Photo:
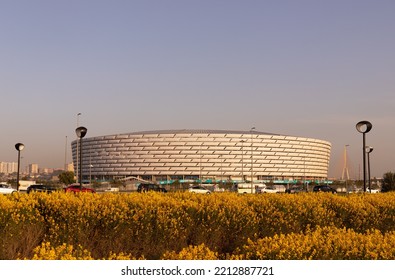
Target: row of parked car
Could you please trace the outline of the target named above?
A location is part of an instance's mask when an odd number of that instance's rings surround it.
[[[140,192],[147,192],[151,191],[158,192],[166,193],[167,191],[166,189],[156,184],[147,183],[143,183],[139,185],[137,191]],[[188,187],[188,191],[192,193],[199,193],[210,194],[211,192],[210,190],[202,186],[193,186],[189,188]]]
[[[36,192],[44,192],[49,193],[62,190],[66,192],[70,192],[74,193],[81,192],[86,192],[95,193],[95,190],[92,188],[84,187],[83,185],[81,188],[79,184],[73,184],[61,189],[49,185],[39,184],[35,184],[29,186],[26,191],[27,193]],[[0,194],[11,194],[15,192],[17,192],[17,190],[5,184],[0,184]]]
[[[138,192],[147,192],[152,191],[166,193],[167,191],[166,189],[158,185],[154,184],[140,184],[138,187]],[[260,188],[254,189],[255,193],[280,193],[279,189],[274,186],[265,186]],[[188,188],[188,192],[195,193],[211,194],[211,191],[203,186],[196,185],[198,186],[192,186]],[[329,192],[335,194],[338,192],[336,190],[327,185],[319,185],[313,187],[313,192]],[[285,190],[285,193],[294,193],[307,192],[306,188],[302,186],[295,187],[291,187]],[[243,190],[250,190],[250,188],[240,189]],[[240,193],[246,193],[248,192],[238,191]]]
[[[49,193],[61,190],[72,193],[83,192],[95,193],[95,190],[92,188],[82,186],[81,188],[79,184],[73,184],[61,189],[52,186],[41,184],[35,184],[27,187],[27,193],[36,192],[44,192]],[[166,193],[168,191],[159,185],[151,183],[143,183],[138,186],[137,192],[148,192],[150,191]],[[327,185],[319,185],[313,187],[313,192],[329,192],[335,194],[338,192],[336,190]],[[188,192],[197,193],[209,194],[212,192],[203,186],[196,185],[198,186],[192,186],[188,188]],[[298,186],[294,187],[291,187],[285,190],[286,193],[290,193],[292,194],[296,193],[307,192],[307,189],[303,186]],[[9,186],[4,184],[0,184],[0,193],[5,194],[10,194],[16,192],[17,190]],[[276,193],[280,192],[274,187],[266,186],[264,188],[260,188],[256,193]]]
[[[336,194],[337,192],[335,189],[327,185],[318,185],[313,187],[313,192],[329,192],[333,194]],[[307,191],[306,187],[302,186],[294,186],[296,187],[291,187],[285,190],[286,193],[296,193],[307,192]]]

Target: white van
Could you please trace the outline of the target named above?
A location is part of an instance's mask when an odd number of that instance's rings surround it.
[[[251,189],[251,183],[239,183],[241,184],[237,184],[237,192],[240,193],[245,194],[249,194],[254,193],[252,194],[259,193],[260,193],[261,189],[267,186],[263,183],[253,183]]]

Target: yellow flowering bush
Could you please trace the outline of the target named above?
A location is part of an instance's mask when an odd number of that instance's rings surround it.
[[[395,232],[390,232],[383,234],[377,230],[370,230],[364,234],[358,233],[351,229],[341,229],[334,227],[325,227],[303,233],[280,234],[272,237],[268,237],[254,241],[249,240],[247,245],[244,246],[239,253],[232,257],[236,259],[259,260],[269,259],[280,260],[300,260],[317,259],[315,260],[328,259],[344,260],[348,259],[355,260],[360,260],[364,259],[369,260],[384,259],[391,260],[395,258]]]
[[[234,193],[214,193],[210,195],[199,195],[183,192],[162,194],[158,193],[134,193],[72,194],[59,192],[50,194],[40,193],[6,195],[0,196],[0,259],[58,258],[67,257],[102,259],[121,259],[200,258],[205,254],[207,259],[214,258],[224,259],[235,258],[339,258],[345,256],[335,250],[326,251],[316,244],[316,253],[301,251],[306,249],[310,243],[317,244],[312,238],[318,236],[319,232],[327,234],[334,243],[345,244],[349,241],[334,236],[350,235],[349,240],[359,240],[361,246],[357,246],[359,255],[351,250],[346,257],[354,258],[393,258],[393,251],[384,245],[384,241],[390,244],[395,227],[395,193],[356,195],[339,195],[310,193],[294,195],[283,194],[241,195]],[[368,249],[372,240],[377,240],[376,245],[381,244],[381,249]],[[341,252],[347,249],[346,245],[336,245]],[[279,252],[269,246],[280,246]],[[287,246],[296,250],[287,250]]]
[[[179,253],[172,251],[174,252],[165,252],[163,256],[160,258],[163,260],[218,260],[218,253],[213,251],[209,248],[203,244],[196,246],[191,245],[186,248],[183,248]]]
[[[81,246],[74,247],[73,245],[62,244],[62,245],[54,247],[51,246],[50,242],[44,242],[33,250],[34,255],[32,259],[35,260],[91,260],[93,259],[88,251],[83,249]]]

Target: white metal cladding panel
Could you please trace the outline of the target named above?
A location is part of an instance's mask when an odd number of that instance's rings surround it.
[[[174,157],[174,155],[180,155],[181,151],[179,150],[170,150],[166,151],[166,154],[171,155],[169,156]]]
[[[224,159],[228,160],[229,159],[234,159],[237,157],[235,155],[231,154],[223,154],[221,157]]]
[[[160,159],[164,158],[168,158],[171,156],[167,154],[162,154],[164,153],[160,154],[157,154],[156,152],[151,154],[155,155],[153,156],[156,158]]]
[[[166,166],[171,163],[178,163],[178,161],[176,160],[171,160],[167,159],[165,160],[160,160],[157,162],[165,164],[163,165]]]
[[[195,167],[191,166],[192,167],[187,167],[186,170],[191,171],[199,172],[201,170],[199,166]]]
[[[258,167],[254,167],[253,171],[255,175],[256,174],[259,172],[265,172],[266,170],[266,168]],[[245,174],[245,175],[249,175],[247,174],[249,173]]]
[[[196,137],[189,137],[187,136],[185,137],[181,135],[177,135],[177,139],[179,139],[179,141],[187,142],[196,141],[197,141],[198,138]]]
[[[120,143],[120,140],[118,139],[112,139],[105,141],[109,144],[115,144]]]
[[[219,155],[215,154],[204,154],[203,157],[205,159],[216,159],[220,157]]]
[[[160,161],[158,159],[152,158],[151,158],[144,159],[144,162],[153,163],[157,163]]]
[[[155,167],[155,169],[153,170],[158,171],[167,171],[170,169],[167,167]]]
[[[185,151],[186,150],[191,150],[191,147],[189,146],[175,146],[174,149],[175,150]]]
[[[188,143],[184,142],[172,141],[174,142],[170,142],[169,146],[183,146],[188,145],[186,144]]]
[[[228,172],[237,172],[235,171],[239,170],[240,173],[241,171],[241,167],[240,170],[236,168],[234,167],[223,167],[222,170]],[[244,170],[245,172],[247,171],[245,170]]]
[[[177,167],[181,166],[182,167],[186,165],[184,164],[179,163],[181,162],[168,162],[164,164],[164,166],[171,167]]]
[[[138,151],[143,151],[144,149],[144,147],[130,147],[129,151],[136,153],[138,153]]]
[[[125,163],[121,165],[127,168],[139,166],[140,165],[138,165],[135,163]]]
[[[163,157],[167,157],[170,155],[166,155],[164,151],[160,151],[154,150],[156,151],[149,151],[149,154],[152,155],[157,158]]]
[[[118,162],[124,164],[122,163],[127,163],[131,162],[131,159],[124,158],[126,159],[119,159]]]
[[[152,152],[150,151],[156,151],[160,148],[159,147],[151,146],[148,146],[144,147],[144,151],[145,150]]]
[[[279,159],[277,160],[270,160],[270,163],[277,166],[278,164],[282,164],[283,162],[283,160]]]
[[[159,146],[159,150],[163,150],[168,151],[174,150],[176,148],[173,146]]]
[[[217,171],[221,168],[217,167],[202,167],[202,170],[205,171]]]
[[[226,150],[218,150],[214,152],[216,153],[214,154],[220,155],[222,157],[225,155],[230,155],[231,152]],[[237,154],[238,152],[233,151],[232,154],[233,155]]]
[[[281,148],[281,144],[280,144],[272,143],[274,144],[270,144],[265,147],[272,149],[271,150],[275,148]]]
[[[219,137],[214,137],[213,140],[215,142],[225,142],[227,143],[231,141],[231,139],[229,138],[218,136]]]
[[[169,146],[170,144],[170,142],[168,141],[157,141],[153,142],[153,145],[156,146]]]
[[[104,136],[103,139],[106,140],[112,140],[116,138],[116,135],[107,135],[109,136]]]
[[[178,162],[183,164],[188,163],[193,161],[192,159],[188,158],[179,158],[177,159],[171,159],[171,162]],[[168,162],[170,162],[169,160]]]
[[[281,145],[288,144],[290,141],[286,139],[284,139],[286,140],[280,139],[282,140],[276,140],[276,143],[283,144]]]
[[[210,142],[214,140],[210,137],[197,137],[197,141],[202,142]]]
[[[129,147],[121,146],[119,147],[117,147],[116,150],[121,152],[126,151],[130,150],[129,149]]]
[[[182,150],[180,154],[190,155],[191,154],[198,154],[199,152],[200,151],[192,150]]]
[[[131,147],[131,148],[139,146],[139,143],[131,142],[127,142],[129,143],[124,143],[124,146],[127,147]]]
[[[142,154],[141,153],[140,158],[146,159],[148,158],[152,158],[155,156],[148,154]]]
[[[242,149],[242,147],[240,146],[228,146],[224,148],[228,151],[241,151]]]
[[[241,159],[229,158],[231,159],[227,159],[223,160],[224,163],[228,163],[233,164],[240,163],[242,162]],[[244,161],[246,161],[245,159]]]
[[[180,159],[189,157],[189,155],[188,155],[177,153],[173,154],[169,154],[169,158],[174,159]]]
[[[101,160],[96,160],[94,161],[96,165],[106,163],[106,160],[104,159],[99,159]]]

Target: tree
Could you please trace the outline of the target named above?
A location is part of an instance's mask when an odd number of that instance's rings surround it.
[[[391,172],[388,172],[384,174],[383,177],[382,192],[395,191],[395,173]]]
[[[60,182],[66,185],[69,185],[75,182],[74,177],[74,172],[70,171],[67,171],[60,173],[58,176]]]

